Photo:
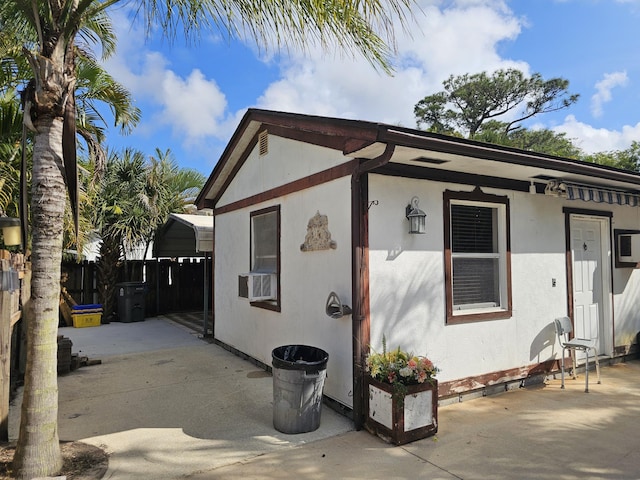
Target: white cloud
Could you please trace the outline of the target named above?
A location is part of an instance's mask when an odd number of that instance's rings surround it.
[[[422,12],[415,13],[415,24],[410,24],[411,35],[405,34],[399,25],[396,30],[398,51],[395,73],[392,77],[375,70],[360,56],[330,55],[312,46],[303,52],[292,52],[280,62],[281,78],[267,86],[254,105],[264,108],[378,121],[413,127],[415,123],[413,112],[414,105],[425,96],[442,89],[442,81],[450,76],[513,67],[529,73],[527,63],[501,59],[496,49],[500,42],[515,39],[520,32],[522,20],[515,17],[501,0],[460,0],[448,3],[446,8],[440,0],[422,0]],[[192,145],[210,138],[226,139],[231,133],[241,112],[228,112],[226,97],[212,78],[206,78],[199,69],[179,75],[165,56],[148,48],[142,29],[131,28],[123,13],[117,14],[113,24],[127,27],[118,32],[119,44],[117,57],[110,61],[107,67],[114,77],[126,85],[143,108],[143,120],[136,132],[150,134],[162,126],[168,126],[176,137],[181,138],[184,145]]]
[[[515,41],[526,26],[527,19],[516,16],[502,0],[421,0],[422,12],[415,13],[415,25],[410,25],[411,35],[404,34],[402,28],[396,28],[398,53],[394,61],[397,68],[393,77],[376,71],[362,57],[327,53],[316,47],[309,47],[303,52],[291,52],[287,55],[269,55],[256,53],[256,57],[279,67],[280,78],[265,86],[259,98],[246,98],[236,111],[229,111],[227,92],[222,91],[215,79],[206,76],[204,67],[182,72],[167,56],[151,49],[145,42],[143,30],[131,28],[129,20],[114,18],[114,25],[128,28],[117,32],[119,40],[118,56],[108,63],[107,70],[133,93],[143,110],[143,122],[135,132],[151,136],[166,129],[182,146],[203,152],[212,144],[226,141],[234,130],[245,109],[252,106],[277,110],[377,121],[411,127],[415,126],[414,105],[425,96],[442,89],[442,81],[450,76],[484,71],[491,72],[501,68],[516,68],[529,75],[532,69],[525,61],[506,58],[500,53],[501,43]],[[640,137],[640,125],[623,127],[618,131],[594,128],[570,115],[554,130],[565,133],[587,152],[628,148],[631,141]],[[628,84],[626,71],[608,73],[595,85],[596,91],[591,100],[592,114],[602,115],[604,105],[611,100],[611,90]],[[202,61],[209,61],[203,48]]]
[[[514,39],[519,33],[521,23],[500,2],[483,0],[464,0],[442,10],[428,3],[423,6],[423,13],[416,13],[417,24],[410,35],[404,35],[401,28],[397,29],[398,54],[394,77],[374,71],[366,61],[360,57],[330,56],[316,48],[303,53],[293,53],[287,63],[282,65],[282,78],[268,86],[256,103],[263,108],[370,120],[415,127],[414,105],[425,96],[442,89],[442,81],[452,75],[490,71],[500,68],[518,68],[528,73],[529,68],[526,63],[503,60],[497,52],[498,42]]]
[[[553,130],[559,133],[565,133],[567,137],[586,153],[592,153],[617,150],[624,150],[628,148],[634,140],[640,139],[640,122],[633,126],[629,125],[622,127],[621,131],[611,130],[604,128],[596,128],[588,124],[578,121],[574,115],[568,115],[565,119],[563,124],[556,127]]]
[[[163,122],[172,125],[173,130],[185,135],[189,141],[210,135],[216,135],[219,130],[219,123],[224,117],[227,104],[225,96],[220,90],[215,81],[206,79],[200,70],[196,69],[192,71],[187,78],[182,78],[171,71],[164,72],[164,76],[161,80],[161,87],[156,98],[162,105],[162,110],[160,114]]]
[[[144,32],[130,23],[123,14],[117,11],[113,17],[114,24],[131,28],[118,30],[118,54],[106,63],[106,67],[110,74],[129,89],[138,104],[143,110],[142,121],[136,131],[152,135],[164,125],[169,127],[174,137],[180,138],[184,146],[193,146],[204,141],[209,137],[226,140],[235,126],[235,117],[228,114],[226,97],[214,79],[207,78],[199,69],[194,69],[185,76],[181,76],[172,69],[171,61],[160,52],[151,50],[146,44]]]
[[[603,113],[603,104],[611,101],[612,97],[611,90],[616,87],[626,86],[629,80],[626,71],[620,71],[622,72],[607,73],[601,81],[597,82],[595,86],[596,92],[591,98],[591,111],[594,117],[600,117]]]

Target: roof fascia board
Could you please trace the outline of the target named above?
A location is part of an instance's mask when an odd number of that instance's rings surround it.
[[[363,121],[341,119],[256,109],[249,109],[246,113],[196,200],[196,206],[213,208],[255,145],[258,132],[266,128],[275,135],[341,150],[344,155],[364,159],[379,155],[378,148],[372,148],[375,143],[389,144],[474,158],[491,160],[510,164],[552,169],[558,171],[586,175],[602,179],[640,185],[640,174],[620,170],[610,167],[488,144],[400,127]],[[368,154],[362,155],[364,149]]]
[[[601,165],[588,163],[576,160],[540,154],[493,145],[476,142],[471,143],[467,140],[450,137],[423,136],[392,129],[381,132],[381,141],[394,143],[399,146],[404,146],[475,158],[490,160],[517,165],[539,167],[566,172],[593,176],[604,179],[626,182],[640,186],[640,175],[635,172],[625,171]]]
[[[508,179],[499,177],[452,171],[443,169],[437,169],[394,163],[390,163],[375,171],[376,174],[398,177],[409,178],[442,182],[502,189],[524,192],[529,192],[531,182],[529,181]],[[538,193],[543,193],[544,189],[544,182],[537,182],[536,187]]]
[[[249,109],[243,118],[207,181],[196,199],[195,204],[200,208],[214,208],[216,203],[248,156],[257,141],[257,134],[264,129],[268,129],[270,133],[287,138],[298,139],[305,142],[344,151],[347,140],[355,139],[362,144],[373,143],[378,136],[380,125],[370,122],[296,114],[255,109]],[[251,139],[247,141],[247,134],[251,135]],[[242,152],[237,151],[242,147]]]
[[[204,200],[207,198],[208,194],[217,182],[230,158],[240,142],[251,122],[250,118],[251,114],[251,110],[248,110],[241,120],[239,125],[224,150],[221,156],[197,197],[194,203],[199,208],[212,208],[205,205]]]

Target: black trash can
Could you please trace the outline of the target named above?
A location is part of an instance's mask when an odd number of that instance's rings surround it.
[[[145,299],[146,287],[144,282],[125,282],[116,284],[118,300],[118,320],[126,323],[143,321],[145,317]]]
[[[272,354],[273,378],[273,423],[275,428],[282,433],[293,434],[314,431],[319,427],[321,414],[323,385],[326,375],[326,368],[329,355],[323,350],[315,347],[303,345],[286,345],[273,349]]]

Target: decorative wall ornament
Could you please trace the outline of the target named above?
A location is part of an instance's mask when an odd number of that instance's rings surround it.
[[[300,247],[302,252],[333,249],[337,249],[337,243],[331,239],[331,234],[328,229],[328,215],[322,215],[318,212],[308,221],[307,230],[304,243]]]

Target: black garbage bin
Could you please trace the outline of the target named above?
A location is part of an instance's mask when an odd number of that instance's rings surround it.
[[[146,287],[144,282],[125,282],[116,284],[118,303],[118,318],[120,322],[130,323],[143,321],[145,317],[145,299]]]
[[[275,428],[282,433],[293,434],[314,431],[319,427],[322,407],[322,394],[329,354],[320,348],[304,345],[286,345],[275,348],[272,352],[273,380],[273,423]]]

